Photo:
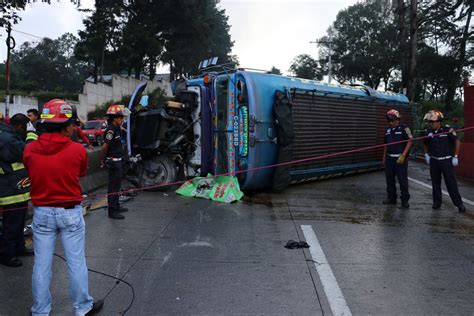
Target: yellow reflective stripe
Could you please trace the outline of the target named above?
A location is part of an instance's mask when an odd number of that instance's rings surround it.
[[[30,192],[22,194],[12,196],[4,197],[0,198],[0,205],[7,205],[19,203],[24,202],[30,200]]]
[[[14,172],[15,171],[20,170],[25,168],[24,164],[19,162],[14,162],[16,163],[12,163],[11,166]]]
[[[32,132],[28,132],[27,135],[26,139],[27,141],[30,140],[36,140],[38,139],[38,135],[37,134]]]
[[[11,166],[14,172],[15,171],[21,170],[25,168],[24,164],[19,162],[15,162],[17,163],[12,163]],[[0,174],[5,174],[5,172],[1,167],[0,170]]]

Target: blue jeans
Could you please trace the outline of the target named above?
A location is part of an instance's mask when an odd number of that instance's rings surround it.
[[[85,315],[92,307],[93,299],[88,292],[88,272],[85,257],[85,224],[82,213],[82,207],[79,205],[72,209],[68,209],[52,207],[35,207],[33,220],[32,224],[35,256],[32,279],[33,303],[31,310],[33,315],[48,315],[51,310],[52,300],[50,290],[50,286],[52,275],[52,265],[55,248],[56,237],[60,234],[67,262],[69,277],[70,296],[73,303],[73,308],[76,315]]]

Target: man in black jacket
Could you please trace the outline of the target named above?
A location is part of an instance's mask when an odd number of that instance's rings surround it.
[[[33,250],[26,248],[23,233],[25,218],[28,207],[30,182],[25,168],[22,162],[23,152],[26,144],[25,142],[27,127],[29,120],[24,114],[15,114],[10,121],[10,126],[0,122],[0,206],[3,210],[3,232],[0,242],[0,263],[10,267],[18,267],[22,266],[22,261],[16,257],[21,256],[34,255]]]

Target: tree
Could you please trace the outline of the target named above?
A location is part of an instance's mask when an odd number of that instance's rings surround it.
[[[212,57],[218,57],[221,64],[226,63],[238,64],[238,59],[230,54],[233,43],[230,38],[228,20],[224,10],[218,10],[217,5],[218,1],[214,0],[189,1],[185,0],[135,1],[96,0],[96,9],[91,17],[85,20],[86,30],[80,33],[81,40],[76,47],[76,54],[83,60],[94,66],[94,73],[97,74],[99,68],[117,72],[126,71],[130,76],[133,72],[137,79],[143,71],[147,72],[150,78],[154,77],[157,65],[161,63],[170,65],[171,78],[198,74],[197,67],[200,61]]]
[[[168,0],[167,10],[163,16],[163,37],[165,41],[165,51],[162,60],[170,65],[171,75],[171,80],[182,75],[186,76],[198,74],[198,65],[200,61],[212,57],[219,57],[219,64],[233,63],[237,62],[236,58],[230,54],[233,44],[229,35],[230,27],[228,23],[228,18],[225,14],[225,10],[221,10],[217,8],[218,1],[214,0],[191,1],[181,0]]]
[[[148,74],[151,79],[155,76],[156,71],[156,67],[162,57],[164,48],[164,40],[162,36],[162,23],[163,11],[166,9],[165,2],[153,1],[133,1],[124,7],[125,25],[122,32],[123,42],[119,52],[123,62],[127,63],[130,66],[128,70],[129,74],[133,66],[135,73],[135,77],[138,79],[143,70],[147,70]]]
[[[92,73],[94,78],[94,82],[97,83],[99,76],[103,76],[104,70],[105,60],[110,51],[117,51],[121,43],[121,39],[119,27],[120,23],[118,19],[121,9],[116,1],[108,0],[95,0],[95,10],[92,15],[84,20],[85,30],[78,33],[80,38],[75,47],[75,54],[78,59],[86,63],[93,69]],[[115,69],[114,65],[118,64],[118,60],[109,67]],[[107,60],[116,60],[112,59],[107,58]]]
[[[279,69],[274,66],[273,65],[270,71],[271,75],[272,74],[282,75],[282,72],[279,70],[281,69]]]
[[[70,92],[79,92],[82,88],[83,79],[85,74],[85,66],[76,59],[72,52],[72,48],[77,40],[75,36],[69,33],[67,33],[55,40],[44,38],[39,44],[35,46],[28,42],[22,44],[20,48],[12,54],[12,61],[15,65],[12,80],[12,88],[25,91],[47,91]]]
[[[307,54],[301,54],[294,58],[290,66],[290,72],[297,77],[305,79],[317,80],[321,80],[323,77],[321,70],[318,65],[317,61]]]
[[[440,54],[439,47],[447,52],[443,56],[456,62],[450,63],[453,76],[449,76],[450,80],[447,88],[445,100],[448,112],[451,107],[457,89],[461,84],[463,71],[473,57],[469,55],[467,42],[472,41],[471,19],[474,4],[472,0],[434,0],[424,1],[410,0],[409,6],[402,0],[397,0],[394,9],[398,17],[398,31],[399,45],[402,58],[401,65],[403,86],[407,89],[407,94],[411,100],[417,100],[417,95],[415,89],[417,85],[417,66],[419,50],[417,48],[420,43],[434,46],[436,54]],[[407,27],[410,33],[406,32]]]
[[[328,35],[319,40],[321,49],[320,59],[324,69],[328,68],[329,45],[331,45],[332,55],[332,71],[336,80],[342,83],[360,81],[373,88],[377,89],[381,82],[385,82],[386,89],[390,78],[397,65],[397,42],[393,35],[396,31],[393,21],[393,16],[390,12],[389,1],[369,1],[358,3],[339,12],[335,21],[328,31]]]

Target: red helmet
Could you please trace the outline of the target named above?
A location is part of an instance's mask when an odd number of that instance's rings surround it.
[[[117,116],[126,116],[125,109],[126,108],[122,105],[115,104],[110,106],[109,107],[107,110],[106,115]]]
[[[42,112],[40,116],[41,123],[51,123],[55,124],[66,123],[71,119],[73,115],[73,111],[71,106],[66,101],[59,99],[54,99],[44,104]]]
[[[394,109],[389,110],[386,114],[386,119],[390,121],[395,120],[400,118],[400,115],[398,111]]]

